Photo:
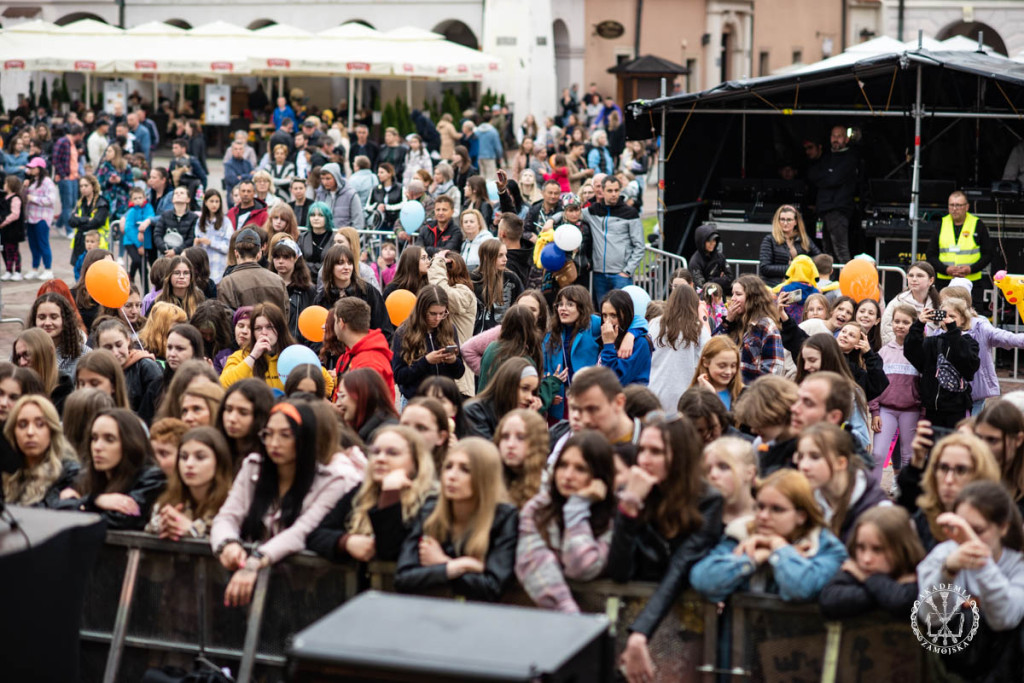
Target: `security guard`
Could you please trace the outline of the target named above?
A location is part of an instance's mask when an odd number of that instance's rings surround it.
[[[969,205],[966,195],[959,190],[950,195],[948,203],[949,214],[942,218],[940,229],[932,235],[926,254],[928,262],[936,269],[937,284],[940,288],[948,285],[951,279],[959,277],[977,283],[982,278],[982,271],[991,263],[992,253],[992,246],[988,230],[980,219],[968,212]]]

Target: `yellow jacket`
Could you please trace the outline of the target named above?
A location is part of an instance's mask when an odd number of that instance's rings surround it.
[[[245,361],[248,355],[247,351],[243,349],[232,353],[226,361],[220,377],[221,384],[226,389],[236,382],[245,379],[253,377],[252,369]],[[265,381],[270,388],[284,390],[284,386],[278,375],[277,365],[278,355],[267,354],[268,367]],[[333,391],[335,382],[327,370],[321,367],[326,389],[326,396],[331,396]]]

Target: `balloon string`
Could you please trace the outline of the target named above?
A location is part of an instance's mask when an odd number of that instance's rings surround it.
[[[124,310],[123,307],[119,309],[126,321],[131,331],[133,341],[138,344],[139,348],[144,350],[142,346],[142,343],[138,335]]]

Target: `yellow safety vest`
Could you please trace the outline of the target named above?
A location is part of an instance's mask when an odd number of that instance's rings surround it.
[[[973,265],[981,259],[980,248],[974,238],[978,220],[976,216],[967,213],[958,241],[954,238],[955,232],[952,217],[948,214],[942,218],[938,245],[939,249],[939,261],[948,266]],[[967,280],[978,281],[981,277],[981,271],[976,271],[965,276]],[[951,276],[943,272],[935,274],[939,279],[952,280]]]

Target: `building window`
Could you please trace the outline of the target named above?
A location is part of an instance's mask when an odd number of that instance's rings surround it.
[[[792,64],[798,64],[802,63],[802,50],[793,50],[792,55]]]
[[[696,79],[698,66],[698,60],[695,58],[686,59],[686,65],[688,72],[685,77],[685,86],[686,92],[695,92]]]
[[[769,74],[769,51],[761,51],[759,54],[759,65],[758,76],[765,76]]]

